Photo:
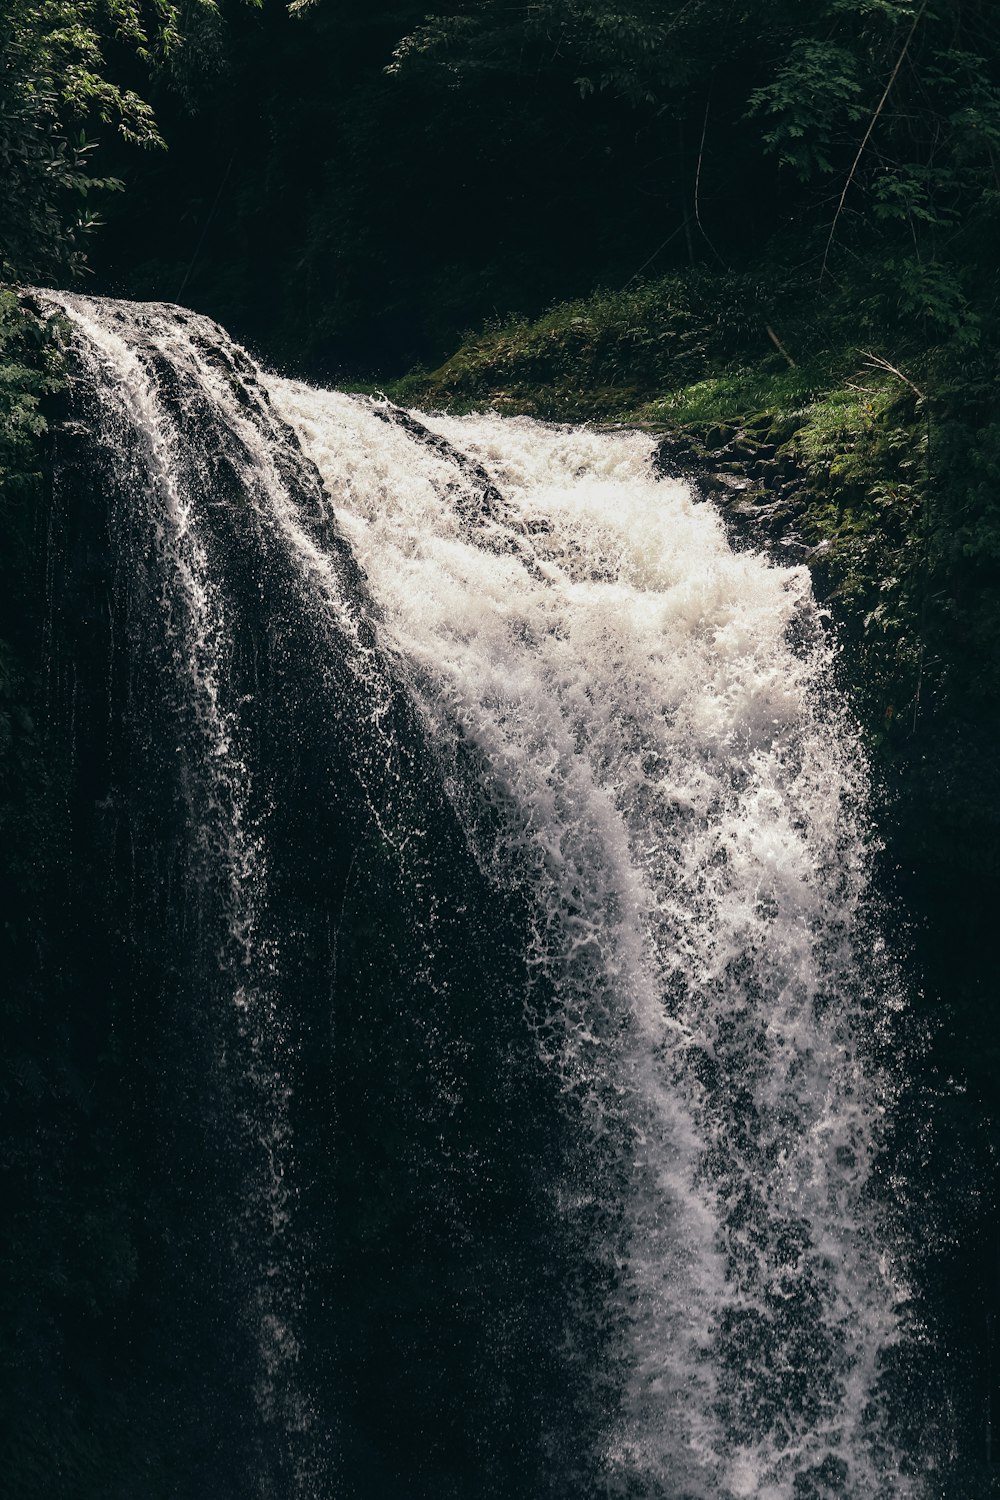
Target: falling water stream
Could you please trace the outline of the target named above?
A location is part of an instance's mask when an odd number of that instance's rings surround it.
[[[885,1152],[895,1100],[887,1056],[903,1007],[868,889],[871,828],[865,764],[806,572],[731,548],[717,514],[682,480],[658,477],[648,436],[547,426],[521,418],[427,416],[265,375],[209,321],[176,308],[40,293],[68,319],[75,381],[90,390],[89,426],[119,475],[123,524],[141,529],[140,565],[151,573],[178,713],[191,902],[210,892],[212,999],[234,1019],[218,1065],[239,1077],[233,1097],[243,1219],[230,1228],[241,1273],[240,1315],[255,1339],[260,1420],[285,1433],[291,1458],[266,1494],[370,1494],[345,1461],[345,1407],[325,1391],[309,1346],[324,1234],[350,1207],[308,1220],[311,1144],[296,1122],[296,1091],[316,1041],[295,977],[298,952],[311,950],[307,918],[286,919],[272,844],[285,820],[303,818],[295,772],[265,771],[262,702],[277,721],[308,712],[297,745],[334,724],[366,833],[325,899],[329,946],[324,977],[335,1018],[344,972],[340,937],[356,865],[374,839],[423,905],[398,1003],[426,1033],[427,1073],[445,1100],[463,1026],[435,927],[463,914],[463,891],[441,888],[429,850],[449,819],[484,905],[518,946],[502,1022],[542,1079],[533,1127],[564,1142],[546,1161],[517,1146],[542,1232],[530,1258],[554,1386],[576,1392],[560,1418],[537,1411],[532,1488],[475,1472],[464,1494],[650,1496],[663,1500],[876,1500],[924,1494],[924,1457],[900,1453],[894,1352],[919,1333]],[[458,1178],[492,1171],[487,1158],[449,1145],[446,1104],[437,1124],[412,1127]],[[264,612],[279,592],[284,632],[250,653],[240,636],[248,586]],[[254,678],[266,653],[294,662],[303,682],[286,702]],[[503,1094],[506,1064],[499,1053],[479,1092]],[[531,1367],[530,1327],[510,1371]],[[528,1233],[514,1211],[496,1242]],[[318,774],[308,794],[319,811],[327,794]]]

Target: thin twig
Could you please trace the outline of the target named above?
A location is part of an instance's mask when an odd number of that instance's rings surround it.
[[[825,250],[819,279],[822,281],[826,271],[828,258],[837,225],[846,197],[863,154],[905,58],[912,38],[927,6],[927,0],[924,1],[914,20],[878,105],[867,128],[845,183],[829,234]]]
[[[667,238],[638,269],[623,286],[622,290],[626,290],[661,253],[685,228],[686,219]]]
[[[235,148],[230,157],[204,225],[193,254],[182,279],[175,300],[179,303],[205,241],[206,236],[213,220],[226,184],[228,180],[236,153]]]
[[[696,170],[694,189],[694,212],[697,225],[701,234],[721,265],[725,268],[725,262],[704,229],[700,214],[700,181],[709,114],[711,102],[711,89],[707,98]]]
[[[931,414],[928,408],[926,418],[925,471],[926,479],[923,497],[922,593],[918,628],[920,644],[917,680],[914,697],[911,734],[915,734],[922,690],[925,665],[927,619],[929,596],[929,571],[930,497],[932,473],[931,458],[931,441],[932,437]]]
[[[866,362],[870,367],[878,369],[895,376],[901,381],[921,400],[925,399],[924,393],[898,368],[882,357],[870,352],[862,351]]]
[[[797,368],[796,362],[789,353],[775,331],[769,324],[765,324],[766,331],[770,339],[777,349],[784,357],[791,368]]]

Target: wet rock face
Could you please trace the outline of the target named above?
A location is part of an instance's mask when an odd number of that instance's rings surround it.
[[[716,423],[699,433],[681,428],[662,437],[653,460],[660,475],[684,477],[721,512],[733,545],[763,550],[783,564],[810,563],[828,549],[828,543],[811,546],[799,535],[800,522],[818,498],[795,455],[786,446],[798,427],[795,418],[753,418],[742,427]]]
[[[350,551],[321,513],[321,484],[246,358],[203,320],[171,311],[90,304],[89,335],[75,334],[65,399],[53,419],[55,481],[47,525],[47,659],[53,728],[65,765],[69,889],[46,962],[63,971],[75,1067],[99,1102],[108,1168],[94,1158],[90,1129],[59,1125],[62,1170],[118,1194],[108,1219],[135,1253],[131,1294],[94,1333],[107,1400],[169,1465],[176,1500],[256,1494],[372,1500],[474,1493],[539,1495],[555,1442],[570,1459],[594,1439],[560,1353],[561,1293],[581,1261],[562,1241],[546,1184],[560,1161],[565,1131],[522,1025],[525,916],[518,901],[487,885],[452,809],[418,718],[387,663],[352,669],[374,638],[375,611]],[[304,549],[358,622],[357,643],[344,637],[280,531],[285,497]],[[72,1398],[88,1381],[84,1339],[59,1372]]]

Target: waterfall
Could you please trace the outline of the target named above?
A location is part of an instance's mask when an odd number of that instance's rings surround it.
[[[900,1452],[901,1353],[920,1334],[886,1149],[896,1090],[890,1056],[904,1004],[869,889],[872,828],[865,763],[806,572],[731,548],[717,514],[686,483],[656,476],[652,438],[486,416],[435,417],[266,375],[209,320],[176,308],[45,293],[38,298],[67,319],[79,472],[114,512],[116,638],[138,695],[130,716],[165,713],[174,747],[160,775],[176,790],[177,1009],[197,1005],[214,1082],[199,1105],[198,1150],[225,1159],[221,1281],[248,1348],[247,1394],[263,1437],[246,1463],[255,1492],[320,1500],[330,1495],[650,1496],[650,1500],[874,1500],[924,1494],[925,1454]]]

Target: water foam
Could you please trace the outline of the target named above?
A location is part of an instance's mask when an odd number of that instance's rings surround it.
[[[867,785],[853,725],[828,692],[830,659],[804,569],[783,569],[729,547],[718,517],[681,482],[655,480],[648,437],[546,427],[525,419],[420,417],[431,434],[475,462],[469,467],[368,401],[272,380],[272,395],[314,460],[383,614],[383,636],[412,684],[474,841],[535,895],[534,963],[547,980],[545,1010],[527,996],[529,1022],[588,1133],[608,1143],[592,1192],[621,1192],[621,1216],[603,1215],[624,1341],[619,1406],[608,1425],[603,1486],[611,1491],[782,1499],[810,1491],[868,1497],[910,1494],[881,1416],[880,1363],[905,1321],[906,1280],[884,1238],[870,1180],[891,1090],[865,1045],[875,1016],[900,1002],[864,915]],[[565,1185],[566,1212],[586,1218],[591,1194],[582,1182]],[[481,772],[472,792],[454,767],[472,748]],[[501,810],[502,853],[480,832]]]

